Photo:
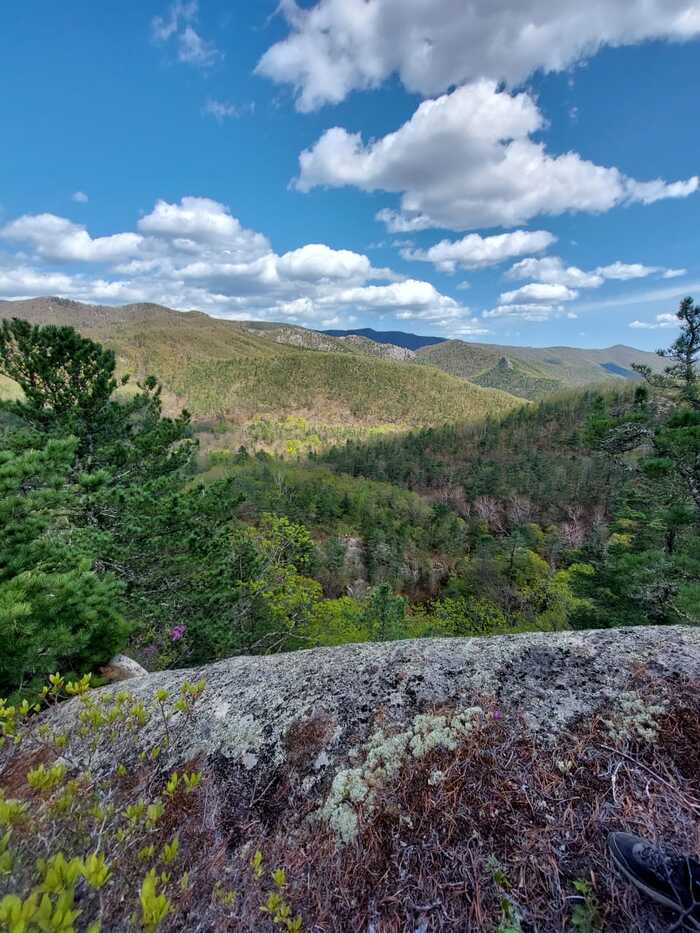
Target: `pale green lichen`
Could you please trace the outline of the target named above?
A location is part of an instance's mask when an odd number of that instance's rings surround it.
[[[381,728],[372,734],[365,748],[365,760],[362,766],[339,771],[335,776],[328,798],[318,813],[319,818],[325,821],[336,834],[340,843],[345,844],[356,838],[359,826],[357,808],[363,806],[369,811],[373,807],[377,790],[388,783],[401,769],[410,756],[419,760],[435,749],[441,748],[454,751],[475,726],[475,721],[484,713],[480,707],[471,707],[451,716],[422,714],[415,717],[409,729],[388,736]],[[443,779],[443,773],[435,770],[431,775],[431,783],[437,783]]]
[[[615,702],[615,708],[610,718],[602,721],[611,739],[621,742],[632,740],[640,740],[654,744],[658,738],[658,717],[664,714],[666,706],[660,703],[652,704],[634,692],[624,692],[619,695]]]

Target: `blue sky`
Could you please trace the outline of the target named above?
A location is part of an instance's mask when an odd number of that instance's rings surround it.
[[[327,0],[306,3],[197,0],[51,4],[43,0],[8,0],[0,12],[0,127],[0,299],[55,294],[108,305],[147,300],[228,317],[291,321],[311,328],[369,326],[498,343],[599,346],[622,342],[652,349],[669,342],[675,332],[674,310],[683,294],[700,295],[698,56],[700,49],[700,0],[590,0],[583,11],[579,0]]]

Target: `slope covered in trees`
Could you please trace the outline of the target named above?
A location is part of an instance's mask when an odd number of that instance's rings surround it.
[[[544,348],[501,346],[450,340],[420,348],[415,355],[417,359],[483,386],[502,389],[525,398],[537,400],[569,388],[627,380],[635,381],[639,378],[633,368],[633,363],[642,363],[654,371],[661,371],[662,365],[656,355],[621,345],[600,349],[588,349],[565,347],[552,347]]]
[[[152,376],[135,384],[118,378],[115,353],[68,327],[37,326],[16,318],[0,330],[0,371],[23,391],[0,408],[0,636],[10,648],[0,660],[0,691],[30,694],[45,675],[57,669],[76,674],[97,670],[113,651],[128,646],[149,668],[200,662],[239,653],[267,653],[303,647],[436,634],[459,635],[700,620],[700,456],[697,366],[700,312],[689,299],[679,310],[681,336],[666,353],[666,371],[660,375],[640,365],[641,385],[617,390],[572,393],[471,424],[462,422],[363,443],[353,441],[309,461],[283,462],[260,450],[223,450],[202,456],[187,411],[164,417],[160,385]]]
[[[97,307],[59,299],[40,299],[24,302],[0,302],[0,317],[16,316],[33,324],[55,324],[75,327],[82,334],[105,345],[115,353],[117,374],[130,373],[140,378],[156,372],[163,387],[163,408],[170,415],[187,406],[195,424],[221,422],[223,427],[242,427],[260,417],[277,425],[284,440],[284,418],[289,415],[303,416],[315,425],[333,427],[340,431],[353,424],[357,433],[375,426],[397,429],[458,419],[477,419],[489,413],[503,412],[519,403],[507,394],[469,385],[434,368],[410,364],[403,366],[364,353],[322,352],[278,343],[253,333],[245,323],[215,319],[198,312],[181,313],[155,305],[135,305],[118,308]]]

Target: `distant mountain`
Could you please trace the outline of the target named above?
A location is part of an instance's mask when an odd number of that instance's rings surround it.
[[[197,421],[233,425],[279,422],[292,418],[295,430],[302,423],[310,425],[309,434],[315,438],[315,425],[331,425],[343,430],[401,429],[461,420],[469,421],[508,411],[520,402],[505,393],[472,385],[428,365],[384,359],[376,344],[359,352],[347,343],[309,350],[305,344],[332,340],[301,328],[290,328],[302,345],[291,346],[274,338],[281,326],[216,319],[197,311],[179,312],[155,304],[138,304],[119,307],[94,306],[57,298],[41,298],[24,301],[0,301],[0,318],[19,317],[38,324],[67,324],[114,350],[120,373],[128,372],[139,378],[152,373],[163,383],[166,408],[170,413],[185,405]],[[0,395],[16,392],[16,387],[0,376]],[[266,442],[271,430],[262,426],[254,438]]]
[[[345,336],[333,336],[326,332],[310,330],[301,326],[282,323],[252,322],[245,322],[251,333],[270,338],[277,342],[305,348],[330,352],[357,352],[385,359],[400,361],[414,359],[416,355],[413,351],[391,343],[381,343],[364,336],[352,334]]]
[[[623,379],[635,380],[639,378],[631,367],[634,362],[644,363],[655,371],[660,371],[665,364],[658,355],[622,345],[601,349],[588,349],[565,347],[536,348],[493,345],[451,340],[419,348],[415,356],[418,360],[485,387],[498,388],[525,398],[536,400],[564,389]]]
[[[337,337],[361,336],[379,343],[391,344],[415,351],[420,348],[444,342],[441,337],[419,335],[400,331],[377,331],[371,328],[361,328],[345,330],[325,330],[321,332],[330,336]]]

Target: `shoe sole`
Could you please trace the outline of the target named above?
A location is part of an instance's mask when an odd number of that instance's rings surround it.
[[[685,909],[676,902],[674,902],[659,893],[655,890],[648,887],[629,871],[623,863],[619,861],[615,854],[611,848],[610,853],[615,866],[628,881],[654,901],[670,909],[676,913],[681,915],[685,915]],[[700,923],[687,916],[683,916],[684,923],[689,925],[693,929],[700,931]]]

